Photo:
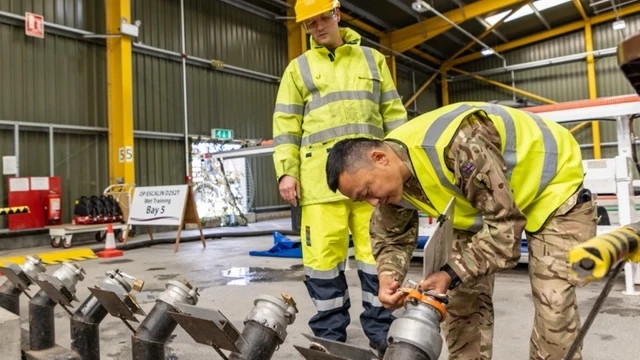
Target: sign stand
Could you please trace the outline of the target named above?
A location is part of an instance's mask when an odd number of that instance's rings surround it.
[[[131,225],[146,225],[151,241],[154,241],[151,226],[152,225],[178,226],[176,239],[174,248],[174,252],[177,252],[179,247],[182,229],[187,224],[197,224],[198,230],[200,234],[200,238],[204,249],[206,244],[195,202],[193,191],[190,185],[180,185],[176,186],[138,187],[135,189],[127,222],[126,230]],[[124,235],[123,243],[126,244],[128,237],[128,230]]]
[[[182,215],[181,225],[178,229],[176,240],[174,247],[174,252],[177,252],[179,247],[180,239],[181,232],[186,223],[194,224],[193,223],[197,224],[200,235],[200,238],[204,248],[206,248],[206,244],[202,229],[202,225],[198,214],[194,198],[192,187],[189,184],[187,195],[185,201],[184,210]]]

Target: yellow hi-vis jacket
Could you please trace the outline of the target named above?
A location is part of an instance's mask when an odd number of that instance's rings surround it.
[[[360,35],[348,28],[340,28],[340,33],[345,43],[332,52],[311,40],[311,49],[289,63],[282,77],[273,116],[273,132],[275,149],[273,157],[277,179],[287,175],[299,179],[301,187],[301,205],[324,203],[345,199],[343,195],[332,192],[327,186],[325,168],[328,152],[334,143],[347,137],[361,137],[382,138],[387,133],[408,121],[406,111],[397,92],[384,56],[372,48],[360,46]]]
[[[421,210],[435,217],[443,212],[451,197],[455,198],[454,228],[475,232],[482,228],[482,217],[463,195],[455,183],[454,173],[449,170],[444,162],[445,148],[451,143],[463,119],[475,112],[484,111],[494,124],[501,138],[501,152],[505,161],[507,177],[517,206],[527,217],[526,231],[535,232],[543,226],[549,216],[577,190],[584,180],[580,146],[567,129],[554,122],[528,112],[494,104],[469,102],[452,104],[420,116],[389,134],[387,138],[403,143],[407,148],[416,175],[433,208],[405,194],[405,199]]]

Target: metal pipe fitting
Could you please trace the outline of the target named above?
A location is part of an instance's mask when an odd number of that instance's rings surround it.
[[[19,316],[20,314],[20,306],[19,297],[22,293],[22,291],[8,280],[0,286],[0,307],[5,309]]]
[[[46,271],[46,267],[43,265],[42,260],[38,255],[34,255],[32,256],[26,256],[25,261],[20,267],[29,278],[30,282],[29,284],[33,283],[33,279],[37,279],[40,273],[44,273]]]
[[[108,312],[100,303],[92,293],[76,311],[70,321],[71,333],[71,346],[72,350],[79,354],[83,360],[100,360],[100,350],[99,327],[100,323],[106,316]],[[106,290],[111,290],[118,294],[124,294],[129,293],[132,289],[141,290],[143,282],[117,270],[107,272],[105,277],[98,286]],[[130,284],[128,280],[131,280],[134,284]]]
[[[29,301],[29,337],[30,349],[37,351],[52,348],[55,344],[55,333],[54,310],[56,304],[42,289]]]
[[[84,280],[84,274],[86,274],[85,270],[76,263],[64,262],[61,267],[54,272],[53,276],[59,279],[65,287],[68,290],[72,293],[76,293],[76,284],[80,281]]]
[[[172,312],[181,312],[178,308],[177,304],[182,303],[193,305],[197,304],[198,300],[198,290],[187,282],[168,281],[165,291],[159,295],[153,308],[149,314],[143,321],[138,328],[136,332],[132,337],[132,352],[133,360],[148,360],[165,359],[164,345],[177,326],[177,321],[167,313]]]
[[[6,280],[0,287],[0,307],[1,307],[19,316],[20,314],[20,307],[19,298],[25,289],[33,283],[33,278],[37,279],[39,274],[45,272],[46,268],[42,264],[42,260],[37,256],[27,256],[24,263],[18,267],[13,264],[9,265],[9,268],[13,270],[18,279],[16,281],[21,282],[21,285],[16,285],[10,280]]]
[[[166,285],[165,291],[160,294],[157,299],[173,306],[178,303],[183,303],[191,305],[196,305],[198,301],[198,289],[194,287],[187,281],[179,282],[174,280],[170,280]]]
[[[384,359],[412,360],[435,360],[438,358],[431,358],[419,348],[411,344],[404,342],[395,342],[397,343],[390,344],[385,353]]]
[[[263,359],[267,360],[271,358],[277,347],[285,341],[287,335],[286,328],[295,321],[296,315],[298,311],[295,303],[289,295],[283,293],[281,298],[265,295],[258,297],[254,302],[254,307],[245,320],[245,326],[242,333],[242,340],[235,343],[241,353],[232,353],[229,359],[236,360],[254,360]]]
[[[29,319],[30,341],[30,348],[35,351],[47,349],[54,347],[55,343],[55,332],[54,309],[57,304],[45,291],[41,290],[31,300],[29,304]],[[53,277],[58,280],[71,294],[75,294],[76,286],[77,282],[84,279],[85,270],[75,263],[63,263],[61,267],[53,273]],[[46,274],[40,274],[40,278],[46,277]]]
[[[440,323],[443,319],[442,313],[429,304],[419,301],[406,302],[404,314],[392,323],[388,333],[388,342],[389,346],[385,354],[384,359],[404,360],[414,359],[435,360],[439,358],[442,348],[442,339],[440,333]]]

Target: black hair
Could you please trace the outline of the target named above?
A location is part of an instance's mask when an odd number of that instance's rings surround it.
[[[332,191],[336,192],[338,188],[340,175],[347,171],[359,169],[368,164],[367,154],[370,150],[382,147],[383,141],[369,138],[351,138],[342,140],[335,144],[331,149],[327,160],[326,171],[327,184]]]

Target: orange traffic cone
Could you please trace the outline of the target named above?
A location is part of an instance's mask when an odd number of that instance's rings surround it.
[[[97,252],[97,256],[101,258],[105,258],[118,257],[123,255],[123,251],[116,249],[114,231],[113,233],[113,228],[111,223],[109,223],[107,229],[105,244],[105,248],[103,251]]]

